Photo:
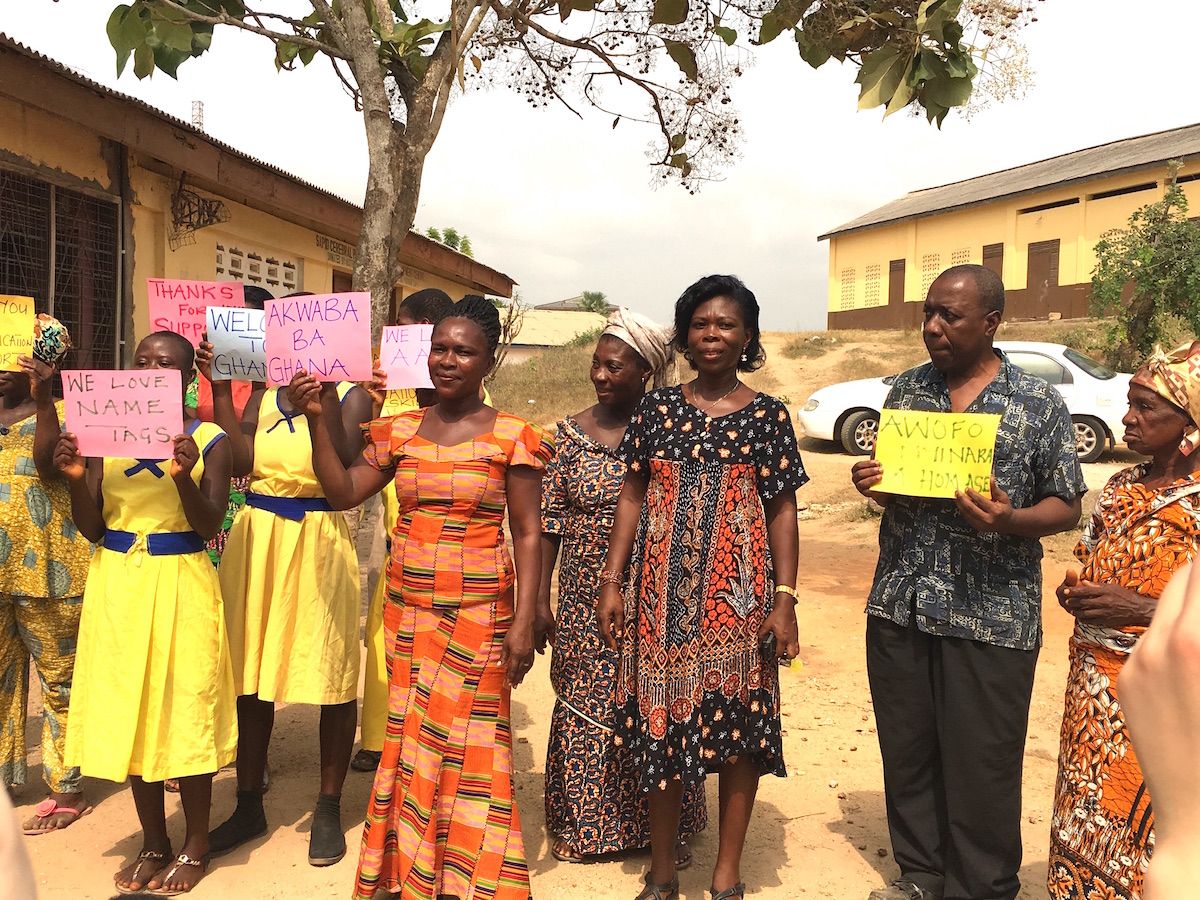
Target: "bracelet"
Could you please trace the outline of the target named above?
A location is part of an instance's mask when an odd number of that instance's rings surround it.
[[[795,601],[799,599],[798,594],[795,588],[787,585],[776,585],[775,590],[776,593],[783,593],[791,596]]]
[[[609,584],[623,585],[624,581],[624,573],[620,572],[606,571],[602,571],[599,576],[599,584],[602,586]]]

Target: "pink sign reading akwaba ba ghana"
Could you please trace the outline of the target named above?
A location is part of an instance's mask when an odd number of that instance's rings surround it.
[[[322,382],[353,381],[370,381],[372,377],[370,321],[370,294],[365,291],[333,294],[297,296],[270,300],[265,305],[266,318],[265,335],[268,380],[271,385],[286,385],[301,369]]]

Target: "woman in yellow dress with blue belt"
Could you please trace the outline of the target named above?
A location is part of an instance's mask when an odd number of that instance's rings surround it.
[[[238,423],[228,380],[213,382],[215,420],[231,433],[234,474],[252,476],[245,502],[231,528],[220,568],[238,695],[237,807],[229,819],[211,832],[212,853],[224,853],[268,831],[261,789],[276,702],[320,705],[320,787],[309,838],[309,863],[316,866],[333,865],[346,853],[340,818],[340,796],[354,744],[360,659],[359,636],[361,598],[357,557],[344,516],[330,508],[313,470],[307,418],[291,406],[285,389],[271,387],[255,391]],[[363,388],[342,382],[338,387],[342,416],[338,447],[348,462],[356,458],[364,445],[359,424],[371,416],[371,398]],[[212,344],[202,341],[197,357],[202,376],[209,377]]]
[[[84,536],[100,545],[92,558],[85,590],[65,751],[67,765],[79,765],[84,775],[120,782],[129,777],[143,833],[143,847],[136,860],[115,875],[116,888],[125,894],[147,888],[167,895],[187,892],[201,879],[208,865],[208,831],[212,775],[235,756],[237,740],[233,680],[219,584],[204,545],[221,526],[228,499],[231,459],[229,442],[218,425],[185,419],[185,434],[174,437],[173,459],[161,461],[112,458],[87,460],[80,456],[74,435],[62,434],[55,449],[54,464],[70,484],[73,521]],[[140,342],[135,354],[135,369],[179,368],[186,386],[193,366],[193,351],[186,338],[160,331]],[[179,855],[173,859],[165,818],[163,779],[179,778],[187,834]]]

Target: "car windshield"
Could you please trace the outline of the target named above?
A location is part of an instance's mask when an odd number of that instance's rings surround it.
[[[1100,380],[1108,380],[1114,378],[1116,373],[1105,365],[1075,350],[1069,348],[1064,351],[1064,356],[1091,376]]]

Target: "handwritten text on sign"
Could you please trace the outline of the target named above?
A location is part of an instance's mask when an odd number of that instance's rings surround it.
[[[380,365],[387,376],[387,386],[389,390],[404,388],[432,388],[433,384],[429,376],[428,359],[433,326],[428,324],[383,327],[381,338]]]
[[[995,414],[928,412],[884,409],[881,414],[874,458],[882,464],[884,480],[873,488],[879,491],[920,497],[953,498],[956,492],[971,489],[990,497],[990,482],[996,438],[1000,416]]]
[[[88,457],[119,457],[162,460],[173,456],[172,439],[183,432],[183,400],[181,371],[172,369],[152,370],[63,370],[62,375],[64,394],[66,430],[76,435],[80,455]]]
[[[265,333],[268,381],[274,385],[286,385],[301,368],[320,381],[370,381],[372,377],[370,322],[370,294],[364,291],[335,294],[298,296],[267,301]]]
[[[34,299],[29,297],[6,295],[0,295],[0,371],[21,371],[17,360],[20,355],[32,356],[35,322]]]
[[[265,382],[267,378],[267,357],[265,347],[265,314],[263,310],[209,306],[207,312],[207,325],[208,339],[213,345],[211,371],[213,380],[228,380]]]
[[[152,278],[147,280],[149,317],[152,331],[167,330],[181,334],[198,348],[206,322],[205,310],[209,305],[232,306],[244,306],[244,296],[243,285],[239,282],[210,282]]]

